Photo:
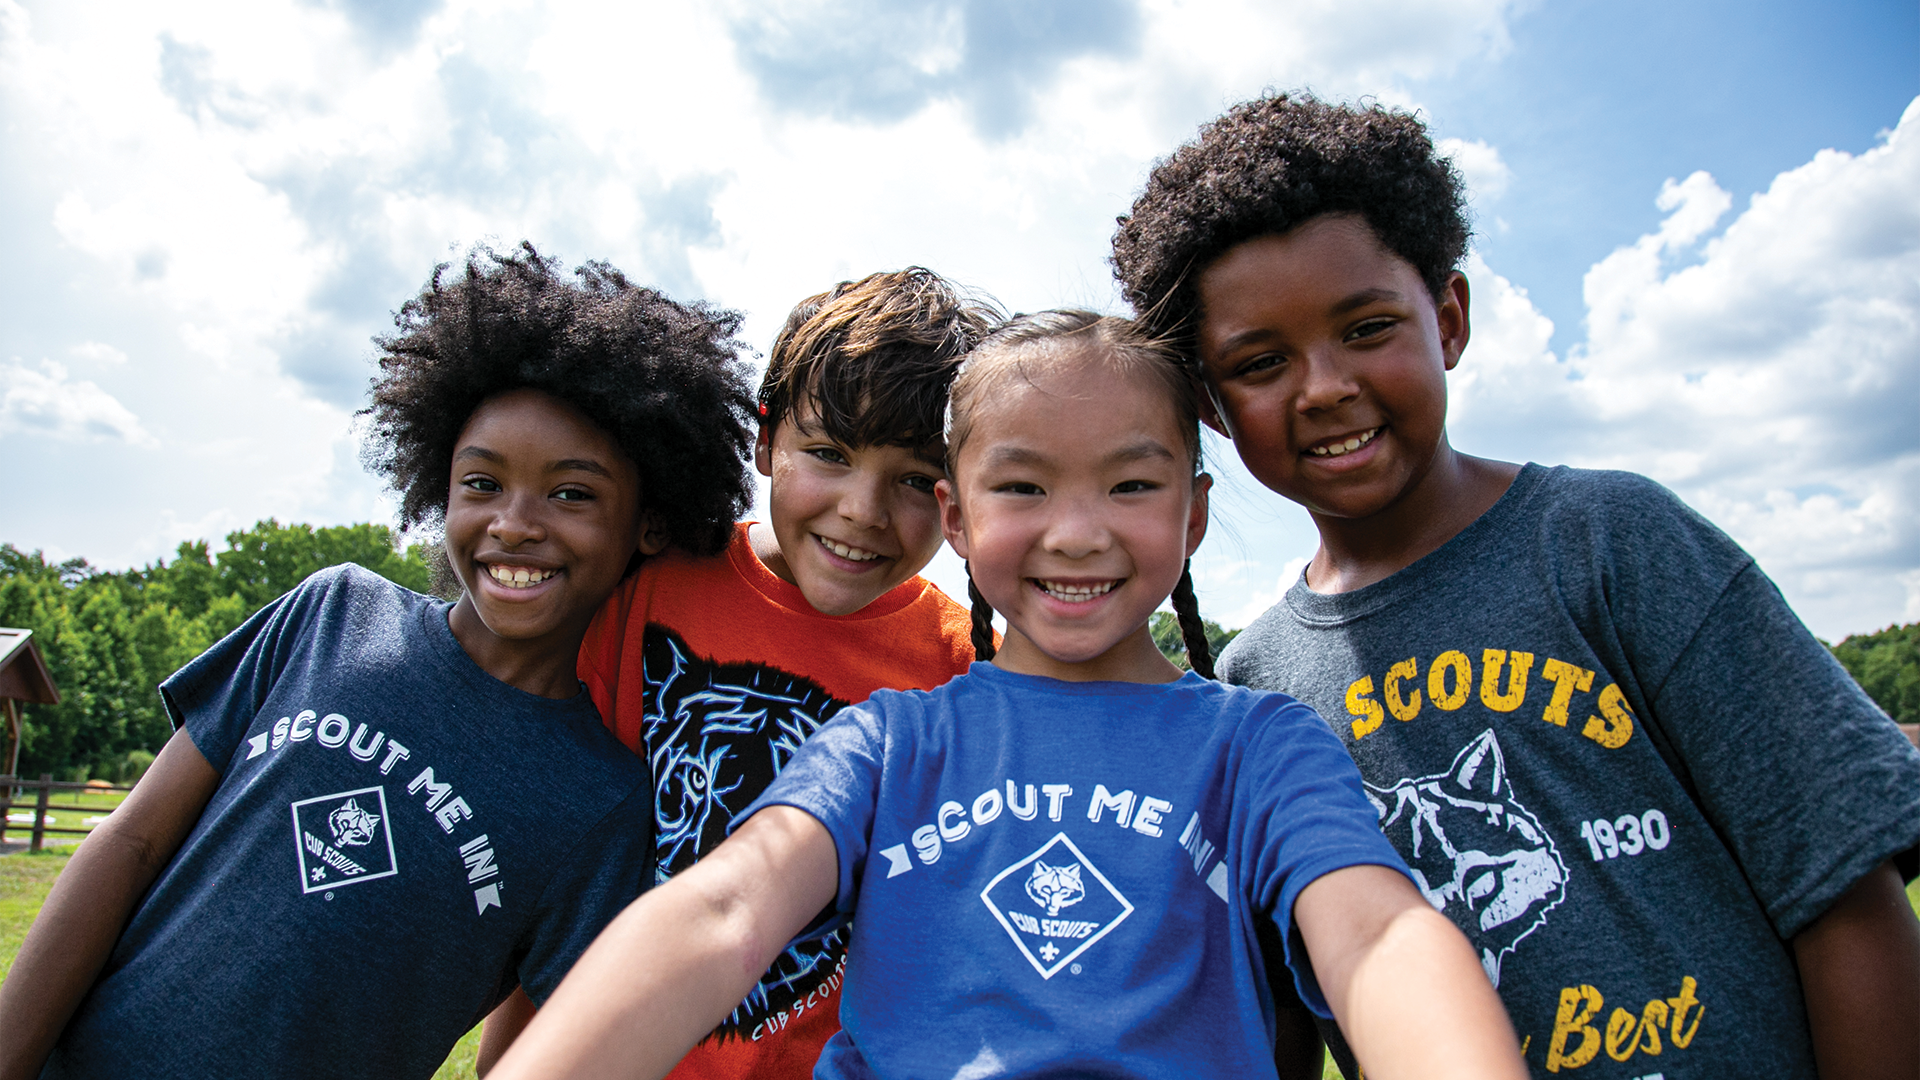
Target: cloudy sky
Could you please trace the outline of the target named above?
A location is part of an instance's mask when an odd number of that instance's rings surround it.
[[[237,4],[0,0],[0,541],[120,569],[268,517],[321,524],[390,519],[391,505],[359,465],[352,423],[370,372],[368,340],[440,262],[474,241],[531,239],[570,262],[600,257],[675,294],[739,308],[762,351],[790,304],[845,277],[921,262],[1022,310],[1070,304],[1122,311],[1106,262],[1109,234],[1153,163],[1229,104],[1273,87],[1419,108],[1470,180],[1475,200],[1474,340],[1454,380],[1453,442],[1473,454],[1639,470],[1667,483],[1751,550],[1817,632],[1829,638],[1920,618],[1920,15],[1914,3],[1621,0],[885,0],[548,4],[455,0],[252,0]],[[1197,565],[1203,611],[1240,626],[1280,594],[1314,546],[1306,515],[1256,486],[1217,440],[1215,526]],[[958,562],[943,555],[934,577],[951,585]]]

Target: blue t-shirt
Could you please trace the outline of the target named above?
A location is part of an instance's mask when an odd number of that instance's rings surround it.
[[[601,928],[636,895],[649,874],[651,799],[645,765],[606,733],[585,693],[565,702],[530,695],[488,676],[463,652],[448,627],[446,604],[400,588],[357,567],[343,566],[314,575],[166,681],[161,689],[172,714],[223,778],[196,825],[133,915],[93,990],[68,1026],[43,1075],[51,1077],[428,1077],[459,1038],[518,984],[542,1001]]]
[[[1315,713],[1286,696],[1223,686],[1190,674],[1170,684],[1074,683],[1017,674],[976,662],[968,673],[931,692],[883,692],[843,712],[812,736],[747,814],[774,803],[793,806],[818,818],[833,836],[839,858],[838,914],[857,917],[842,1004],[843,1029],[823,1052],[817,1076],[1019,1076],[1054,1073],[1160,1076],[1272,1074],[1272,1005],[1256,935],[1259,921],[1273,919],[1287,939],[1292,906],[1301,889],[1323,873],[1360,863],[1404,868],[1382,836],[1350,760]],[[1326,1010],[1296,939],[1285,950],[1305,1001]]]

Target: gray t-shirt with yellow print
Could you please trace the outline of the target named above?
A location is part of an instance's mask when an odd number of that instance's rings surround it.
[[[1867,870],[1920,842],[1920,756],[1803,626],[1745,551],[1654,482],[1632,474],[1526,466],[1494,508],[1439,550],[1386,580],[1348,594],[1321,595],[1298,583],[1232,643],[1219,663],[1225,681],[1293,694],[1324,715],[1357,761],[1386,833],[1411,866],[1429,900],[1466,933],[1506,1003],[1534,1074],[1609,1080],[1814,1075],[1807,1021],[1789,941]]]

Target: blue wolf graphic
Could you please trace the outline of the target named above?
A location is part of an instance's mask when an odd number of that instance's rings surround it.
[[[1062,908],[1078,903],[1085,897],[1080,865],[1075,863],[1062,867],[1051,867],[1037,860],[1024,887],[1027,896],[1038,905],[1045,907],[1049,918],[1057,917]]]
[[[329,828],[337,844],[341,846],[364,846],[371,841],[380,818],[359,807],[356,799],[349,799],[346,803],[332,811],[327,818]]]
[[[804,740],[847,704],[808,680],[773,667],[755,664],[722,664],[695,654],[683,637],[664,626],[649,623],[644,630],[645,715],[643,736],[656,790],[656,879],[663,882],[723,841],[735,817],[771,783]],[[720,1039],[746,1037],[766,1018],[790,1010],[835,971],[845,955],[846,926],[786,948],[751,994],[715,1032]]]
[[[1443,774],[1405,779],[1385,788],[1366,785],[1385,834],[1405,858],[1428,902],[1454,920],[1472,941],[1493,984],[1499,986],[1502,963],[1524,937],[1547,922],[1547,913],[1563,901],[1569,875],[1556,847],[1536,817],[1515,798],[1497,738],[1491,728],[1468,742]]]

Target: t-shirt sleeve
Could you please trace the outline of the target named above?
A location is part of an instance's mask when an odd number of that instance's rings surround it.
[[[1751,563],[1729,583],[1651,696],[1653,712],[1697,791],[1702,810],[1738,861],[1779,936],[1789,939],[1816,918],[1867,871],[1920,841],[1920,754],[1795,616],[1771,581]]]
[[[349,587],[350,568],[340,567],[316,573],[296,588],[271,603],[160,684],[159,691],[176,729],[185,728],[205,759],[223,773],[291,657],[300,650],[302,638],[330,592]]]
[[[644,890],[651,873],[652,834],[650,826],[653,804],[650,786],[642,784],[585,833],[543,888],[530,938],[516,971],[520,982],[536,1005],[543,1003],[602,929]]]
[[[734,828],[760,810],[773,805],[793,806],[817,818],[833,838],[838,860],[838,881],[835,910],[844,916],[852,914],[870,839],[885,755],[885,727],[879,709],[869,704],[845,708],[807,739],[772,784],[735,821]]]
[[[1302,1001],[1319,1016],[1332,1017],[1290,914],[1304,887],[1327,873],[1357,865],[1380,865],[1407,875],[1407,867],[1379,829],[1379,813],[1367,796],[1354,763],[1327,725],[1308,706],[1277,694],[1267,696],[1256,714],[1247,718],[1250,729],[1234,767],[1242,773],[1235,787],[1234,819],[1238,827],[1230,853],[1244,891],[1257,908],[1274,918],[1285,944],[1285,958]]]

